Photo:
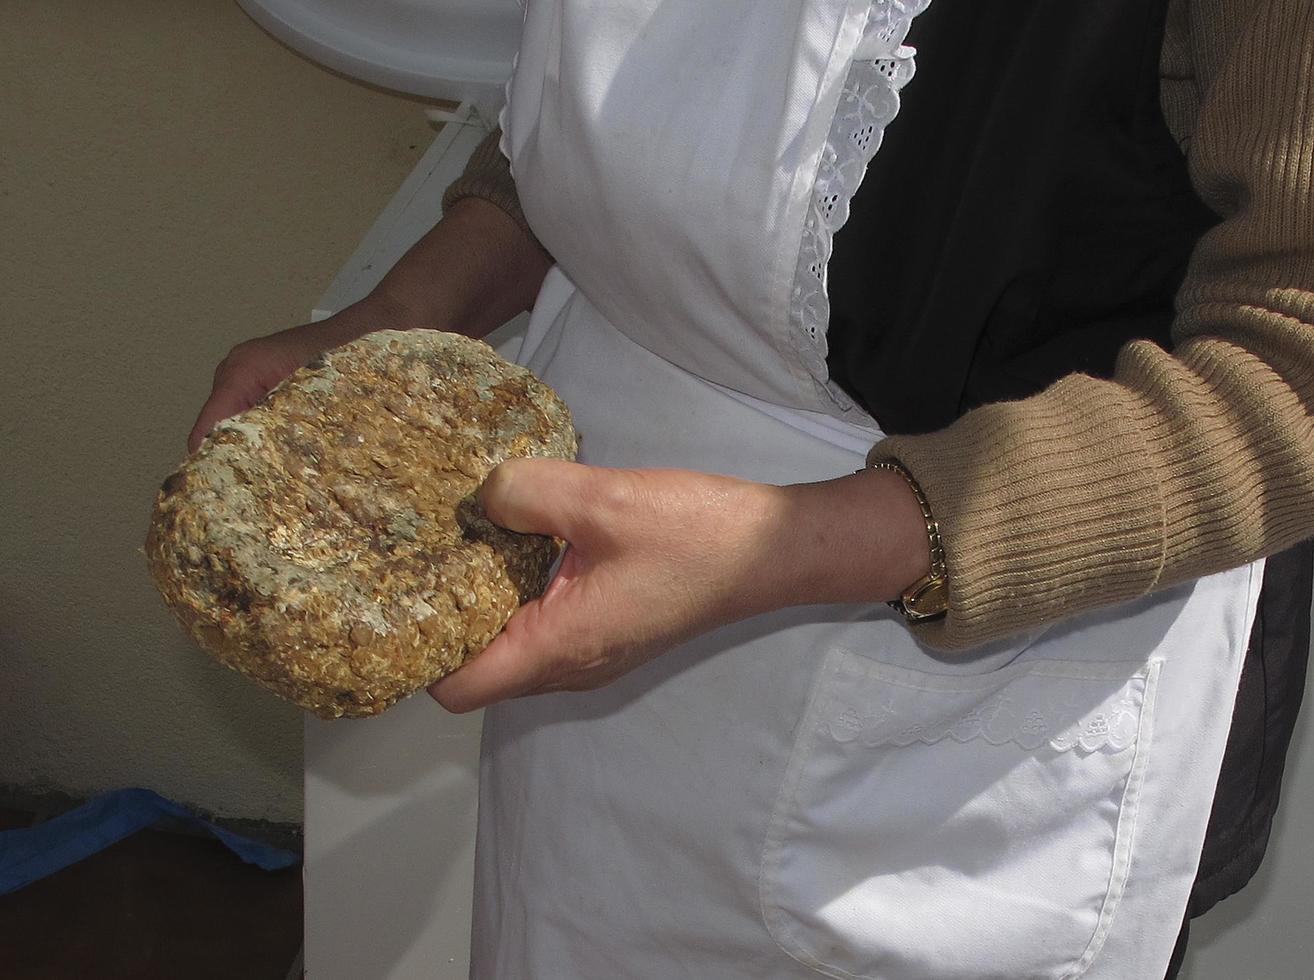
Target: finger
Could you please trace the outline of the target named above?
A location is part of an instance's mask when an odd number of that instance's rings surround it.
[[[231,396],[223,398],[212,396],[203,407],[188,437],[188,452],[195,452],[205,438],[212,430],[217,423],[244,410],[248,405],[243,404],[240,400],[235,402]]]
[[[587,500],[597,492],[598,484],[607,477],[596,468],[562,460],[514,458],[502,463],[491,472],[480,489],[479,498],[488,516],[494,523],[517,532],[551,535],[570,540],[588,506]]]
[[[524,639],[532,631],[522,628],[523,621],[538,614],[537,603],[532,603],[517,611],[501,634],[486,648],[457,670],[429,687],[427,692],[444,708],[454,713],[463,713],[533,692],[542,686],[548,672],[548,661]]]
[[[219,422],[243,412],[259,402],[265,392],[257,386],[244,389],[225,388],[221,391],[213,393],[202,408],[188,438],[188,452],[195,452],[205,438]]]
[[[187,447],[189,452],[195,452],[216,423],[224,416],[214,405],[212,398],[203,407],[187,438]]]

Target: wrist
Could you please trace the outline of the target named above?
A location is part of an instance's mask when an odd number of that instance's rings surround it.
[[[931,571],[931,552],[921,505],[907,481],[895,471],[866,470],[836,480],[783,487],[788,501],[788,517],[782,532],[792,561],[780,563],[790,572],[789,591],[796,597],[786,604],[849,602],[884,602],[893,600]]]
[[[297,328],[308,341],[312,350],[321,351],[342,346],[373,332],[386,329],[406,329],[416,325],[404,307],[385,295],[374,293],[326,318]]]
[[[868,462],[867,469],[896,474],[906,483],[918,504],[927,539],[929,558],[929,571],[917,579],[889,604],[909,621],[915,623],[939,618],[947,612],[948,591],[944,550],[938,523],[922,488],[902,463],[893,458]]]

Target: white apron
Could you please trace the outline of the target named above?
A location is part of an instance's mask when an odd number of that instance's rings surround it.
[[[1163,976],[1197,865],[1259,582],[1252,565],[950,660],[923,649],[884,605],[807,607],[770,614],[699,637],[598,692],[545,695],[502,704],[487,712],[481,778],[472,977],[511,980],[878,978],[882,980],[1018,980],[1080,977],[1125,980]],[[695,468],[777,483],[823,480],[853,471],[881,431],[833,390],[824,375],[824,266],[830,240],[911,71],[911,50],[899,46],[917,5],[880,0],[529,0],[522,48],[502,124],[529,223],[559,262],[543,284],[521,358],[571,405],[589,464]]]

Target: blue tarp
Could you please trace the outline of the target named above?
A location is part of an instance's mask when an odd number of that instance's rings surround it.
[[[72,810],[36,826],[0,832],[0,895],[9,893],[88,857],[121,840],[166,818],[182,821],[208,831],[244,861],[266,870],[279,870],[300,862],[298,854],[246,838],[196,817],[182,806],[147,789],[129,788],[103,794]]]

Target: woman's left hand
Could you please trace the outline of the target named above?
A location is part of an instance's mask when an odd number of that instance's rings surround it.
[[[512,459],[493,470],[479,494],[491,520],[512,530],[554,535],[569,542],[559,570],[543,596],[519,608],[496,639],[466,665],[428,688],[431,695],[450,711],[464,712],[524,694],[599,688],[683,641],[714,628],[776,608],[803,603],[887,599],[924,573],[929,560],[920,511],[915,499],[898,475],[872,472],[820,483],[781,487],[681,470],[620,470],[553,460]]]

